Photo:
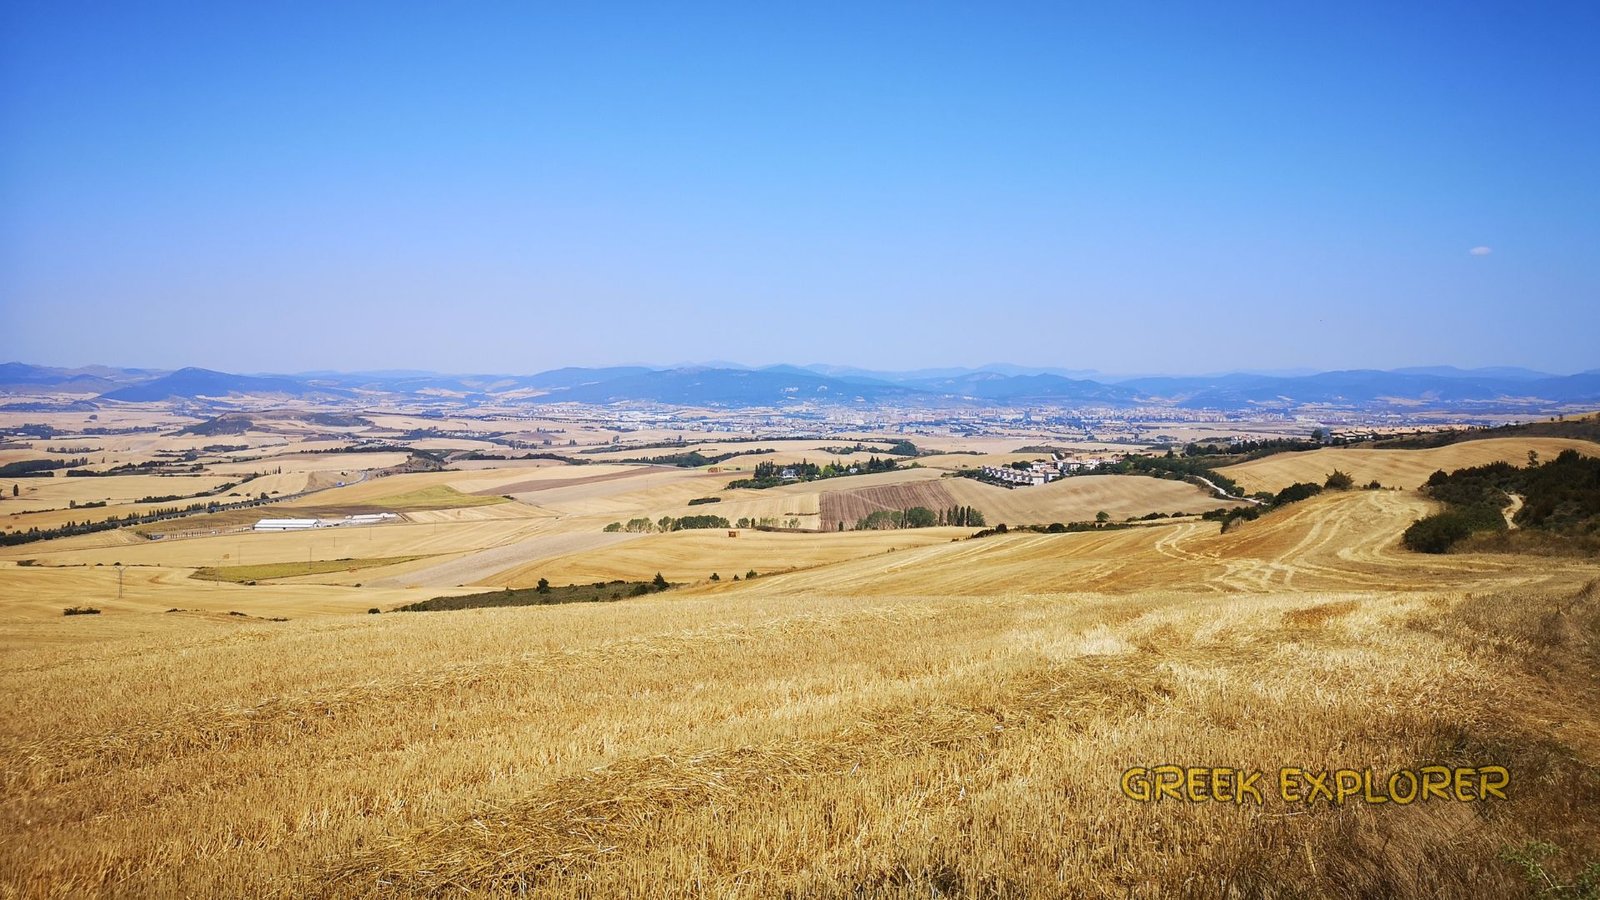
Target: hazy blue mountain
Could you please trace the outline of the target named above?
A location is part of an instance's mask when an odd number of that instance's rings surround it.
[[[703,368],[684,368],[631,375],[553,392],[542,399],[554,402],[606,403],[632,400],[689,405],[742,406],[760,406],[799,401],[851,403],[858,397],[871,401],[915,397],[920,392],[895,385],[869,385],[802,372],[781,372]]]
[[[809,364],[798,368],[805,371],[824,376],[842,379],[892,383],[902,383],[929,378],[948,378],[972,373],[977,370],[966,367],[931,368],[906,371],[889,371],[873,370],[856,367],[821,364]]]
[[[1055,374],[1012,375],[983,371],[953,378],[928,379],[912,382],[908,385],[947,395],[1003,402],[1054,401],[1077,401],[1101,404],[1131,403],[1137,399],[1137,392],[1123,386],[1106,385],[1095,381],[1068,378]]]
[[[78,368],[68,368],[40,366],[17,362],[0,364],[0,390],[10,391],[47,388],[58,391],[80,393],[102,393],[120,386],[154,377],[157,373],[147,370],[132,370],[101,366],[89,366]]]
[[[1373,370],[1347,370],[1290,378],[1243,375],[1230,375],[1217,378],[1160,378],[1136,379],[1120,384],[1159,399],[1192,408],[1232,409],[1271,404],[1318,403],[1343,404],[1370,404],[1393,399],[1420,400],[1438,403],[1455,403],[1534,398],[1564,403],[1600,399],[1600,389],[1588,375],[1537,378],[1473,375],[1466,373],[1451,375],[1408,373]]]
[[[1600,370],[1591,370],[1579,374],[1561,377],[1552,377],[1523,383],[1527,387],[1524,396],[1570,403],[1575,402],[1600,401]]]
[[[515,376],[514,380],[520,387],[545,389],[570,388],[588,384],[601,383],[619,378],[648,374],[655,370],[641,366],[590,367],[567,367],[543,372],[529,376]]]
[[[1103,383],[1107,381],[1103,373],[1092,369],[1070,369],[1054,367],[1040,367],[1022,366],[1005,363],[989,363],[977,367],[977,371],[998,373],[1004,375],[1018,376],[1053,375],[1070,379],[1099,381]]]
[[[1421,367],[1408,367],[1390,370],[1397,374],[1431,375],[1445,377],[1514,379],[1519,380],[1533,380],[1560,377],[1547,372],[1543,372],[1522,367],[1505,366],[1464,369],[1452,366],[1425,366]]]
[[[103,394],[100,399],[133,402],[150,402],[174,398],[221,397],[237,394],[273,394],[300,397],[317,394],[335,394],[344,392],[322,387],[317,387],[296,379],[279,376],[245,376],[198,368],[184,368],[170,374],[143,383],[120,388]]]
[[[991,363],[976,367],[948,367],[893,371],[864,369],[856,367],[812,364],[797,368],[826,376],[905,384],[941,379],[956,379],[966,376],[988,373],[1009,376],[1025,376],[1047,374],[1070,378],[1103,380],[1095,370],[1079,370],[1044,367],[1021,366],[1005,363]]]
[[[1351,370],[1298,374],[1236,372],[1216,375],[1078,378],[1006,364],[893,372],[838,366],[774,365],[758,369],[693,366],[659,369],[641,366],[568,367],[526,375],[494,374],[461,375],[401,370],[346,373],[319,371],[294,376],[233,374],[197,368],[169,372],[96,366],[68,369],[13,362],[0,365],[0,390],[15,394],[63,390],[98,394],[106,400],[146,401],[245,394],[303,397],[350,397],[356,391],[405,396],[455,394],[468,404],[489,401],[507,392],[539,391],[539,400],[596,403],[643,401],[686,405],[747,406],[799,401],[842,403],[895,401],[944,405],[968,403],[1122,405],[1161,403],[1193,408],[1232,410],[1314,404],[1378,407],[1394,401],[1419,401],[1438,405],[1494,403],[1600,403],[1600,369],[1563,377],[1520,367],[1459,368],[1448,366],[1413,367],[1401,370]]]

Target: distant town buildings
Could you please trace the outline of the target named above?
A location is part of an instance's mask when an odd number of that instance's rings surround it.
[[[995,466],[982,466],[981,475],[984,480],[1008,486],[1027,486],[1042,485],[1077,472],[1092,470],[1103,464],[1113,463],[1118,460],[1107,458],[1092,458],[1068,459],[1057,453],[1051,461],[1033,461],[1024,468],[1020,468],[1015,465]]]

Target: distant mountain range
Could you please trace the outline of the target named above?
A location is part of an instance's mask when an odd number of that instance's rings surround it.
[[[1600,403],[1600,369],[1564,376],[1509,366],[1466,370],[1447,366],[1322,372],[1311,374],[1233,373],[1204,376],[1111,377],[1081,370],[1033,368],[996,364],[975,369],[951,368],[897,372],[822,365],[751,368],[729,365],[653,367],[560,368],[531,375],[449,375],[409,370],[343,373],[327,371],[293,374],[232,374],[194,367],[171,371],[94,366],[75,369],[0,363],[0,393],[35,398],[42,393],[71,394],[75,403],[239,400],[248,397],[356,402],[394,396],[464,404],[572,402],[594,404],[633,402],[725,407],[779,406],[798,403],[957,406],[997,405],[1166,406],[1230,411],[1320,405],[1366,408],[1391,406],[1480,407],[1497,404],[1519,408]]]

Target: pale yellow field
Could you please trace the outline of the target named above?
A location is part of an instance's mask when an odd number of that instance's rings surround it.
[[[858,560],[797,575],[775,577],[760,587],[767,591],[827,592],[867,596],[942,593],[976,596],[1002,591],[1122,591],[1175,589],[1216,594],[1233,594],[1280,590],[1380,589],[1413,580],[1442,588],[1494,580],[1504,584],[1507,571],[1518,571],[1518,584],[1539,580],[1546,572],[1567,571],[1577,576],[1593,570],[1592,561],[1549,561],[1530,566],[1526,561],[1499,555],[1432,556],[1405,552],[1398,544],[1403,527],[1437,507],[1412,492],[1360,491],[1322,495],[1221,535],[1217,523],[1196,521],[1127,529],[1049,535],[1025,533],[933,545],[882,559]]]
[[[379,469],[402,464],[408,458],[406,454],[391,452],[359,453],[282,454],[235,463],[225,462],[209,466],[210,470],[220,474],[242,474],[254,472],[272,473],[280,468],[284,472],[318,472],[345,471],[353,474],[363,470]]]
[[[834,532],[818,534],[777,533],[738,528],[738,537],[728,537],[729,529],[700,529],[651,534],[615,546],[557,557],[500,573],[479,582],[488,586],[532,587],[542,576],[559,585],[617,579],[646,581],[658,572],[674,583],[690,583],[707,579],[714,571],[726,580],[753,570],[764,573],[813,567],[870,556],[878,565],[889,566],[889,554],[910,548],[943,545],[972,533],[972,529],[929,528],[892,531]]]
[[[531,515],[426,523],[404,523],[352,528],[332,528],[293,532],[241,532],[202,537],[118,544],[113,546],[77,548],[70,541],[54,541],[0,548],[0,559],[31,558],[48,565],[85,565],[122,563],[180,568],[281,562],[348,557],[387,557],[420,554],[462,553],[509,543],[541,531],[541,519]]]
[[[279,474],[268,474],[247,482],[238,490],[255,495],[265,492],[270,494],[291,495],[314,487],[313,476],[326,473],[303,472],[286,472]],[[319,483],[327,479],[318,479]]]
[[[609,464],[487,468],[366,478],[274,509],[312,513],[415,502],[399,525],[148,540],[128,529],[0,549],[0,897],[974,897],[1532,897],[1536,888],[1503,854],[1538,839],[1564,848],[1550,872],[1559,881],[1600,856],[1600,574],[1590,558],[1406,553],[1399,534],[1437,506],[1413,490],[1330,492],[1231,528],[1196,520],[1069,534],[1016,533],[971,539],[973,527],[795,534],[719,529],[640,534],[603,533],[606,522],[698,514],[817,521],[823,492],[936,484],[995,523],[1027,524],[1225,506],[1183,481],[1090,475],[1013,491],[943,474],[977,456],[924,457],[922,468],[759,490],[723,490],[739,474]],[[1513,799],[1492,804],[1342,805],[1133,803],[1117,789],[1125,768],[1160,764],[1347,767],[1383,772],[1435,763],[1508,766]],[[1278,456],[1228,470],[1251,490],[1322,478],[1336,466],[1362,480],[1414,486],[1435,469],[1553,454],[1577,442],[1516,439],[1462,443],[1439,451],[1322,451]],[[659,572],[679,588],[616,602],[421,613],[388,611],[428,597],[533,585],[648,580]],[[250,484],[250,491],[322,487],[403,454],[284,455],[286,472]],[[273,566],[271,584],[193,580],[198,567]],[[585,424],[495,422],[604,442],[614,431]],[[993,436],[947,443],[1013,460],[1023,439]],[[376,414],[381,425],[466,430],[484,423]],[[209,521],[241,528],[264,506]],[[655,428],[625,433],[634,442],[674,435]],[[101,615],[62,616],[67,606],[96,606]]]
[[[161,476],[151,475],[126,475],[95,477],[59,477],[19,479],[14,482],[20,487],[20,495],[16,497],[7,496],[0,504],[0,513],[14,513],[26,510],[41,510],[67,507],[70,502],[107,501],[109,506],[135,501],[145,496],[193,495],[239,479],[235,477],[202,474]],[[81,520],[84,514],[80,513],[75,517]]]
[[[529,483],[526,490],[518,490],[519,485],[506,486],[511,496],[543,512],[563,517],[576,516],[596,518],[602,525],[611,519],[624,519],[658,507],[686,505],[690,498],[712,494],[728,480],[726,475],[711,475],[687,469],[649,467],[637,467],[616,474],[622,476],[598,480],[596,476],[604,477],[595,466],[584,466],[577,478],[572,477],[581,470],[567,470],[568,479],[548,478]],[[542,475],[553,470],[534,470]]]
[[[1534,450],[1546,461],[1566,449],[1574,449],[1587,456],[1600,455],[1600,445],[1584,440],[1518,437],[1466,441],[1435,449],[1419,450],[1389,450],[1328,448],[1298,453],[1283,453],[1224,468],[1221,472],[1236,481],[1248,492],[1266,491],[1275,492],[1295,482],[1313,482],[1321,484],[1335,468],[1351,475],[1359,486],[1375,480],[1388,487],[1417,488],[1437,469],[1446,471],[1498,462],[1526,465],[1528,450]]]
[[[966,478],[946,478],[943,483],[962,505],[970,505],[982,511],[988,523],[1040,524],[1093,521],[1099,511],[1106,511],[1115,522],[1153,512],[1198,514],[1214,508],[1241,505],[1215,499],[1210,492],[1186,482],[1144,477],[1086,475],[1069,477],[1043,485],[1009,489]]]
[[[1600,854],[1596,663],[1579,640],[1600,625],[1592,568],[1512,558],[1425,561],[1392,546],[1406,520],[1427,505],[1409,494],[1356,492],[1309,502],[1218,536],[1213,525],[1075,535],[1022,536],[900,550],[880,558],[606,604],[472,611],[308,616],[283,623],[212,614],[168,613],[104,604],[102,617],[0,616],[0,884],[13,896],[1208,896],[1218,884],[1238,885],[1238,895],[1516,896],[1528,883],[1499,856],[1535,837],[1563,846],[1565,871]],[[1513,800],[1498,803],[1265,807],[1128,801],[1116,787],[1125,768],[1163,763],[1370,768],[1380,773],[1437,762],[1504,765],[1512,772]],[[84,592],[112,590],[108,572],[81,569]],[[132,588],[154,610],[173,585]],[[210,586],[231,600],[281,589]],[[7,580],[60,574],[0,568]]]
[[[172,609],[225,614],[236,610],[257,618],[363,614],[371,607],[387,608],[444,594],[466,592],[453,587],[407,588],[400,586],[365,586],[358,588],[320,583],[309,589],[298,583],[245,585],[189,578],[192,570],[127,564],[121,577],[123,598],[118,600],[118,572],[114,566],[75,566],[70,568],[20,567],[10,562],[0,562],[0,581],[5,599],[0,604],[0,624],[86,621],[89,617],[63,617],[62,609],[72,606],[91,606],[104,611],[95,621],[113,624],[113,631],[147,636],[172,629],[165,611]],[[76,644],[82,640],[78,632],[41,633],[41,640]],[[364,570],[346,580],[354,584],[371,570]]]

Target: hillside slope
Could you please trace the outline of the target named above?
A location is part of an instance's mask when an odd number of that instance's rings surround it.
[[[191,613],[92,616],[0,625],[3,792],[0,893],[21,896],[89,895],[289,897],[428,896],[1181,896],[1216,882],[1266,896],[1515,896],[1528,882],[1502,855],[1536,838],[1564,848],[1557,876],[1600,856],[1598,669],[1584,642],[1600,634],[1600,587],[1584,571],[1507,557],[1442,567],[1389,546],[1399,524],[1425,505],[1413,496],[1379,491],[1317,498],[1222,536],[1195,526],[963,541],[800,573],[605,604],[273,621]],[[1439,763],[1506,766],[1515,792],[1509,802],[1396,805],[1138,803],[1118,790],[1125,769],[1162,763],[1391,771]]]
[[[1350,474],[1359,486],[1375,480],[1387,487],[1416,489],[1436,470],[1451,470],[1497,462],[1526,465],[1529,450],[1537,452],[1541,458],[1551,458],[1567,448],[1585,455],[1600,455],[1600,444],[1580,439],[1540,437],[1518,437],[1467,441],[1431,449],[1327,448],[1302,452],[1277,454],[1220,469],[1221,473],[1234,479],[1246,490],[1275,492],[1295,482],[1322,482],[1336,469]]]

